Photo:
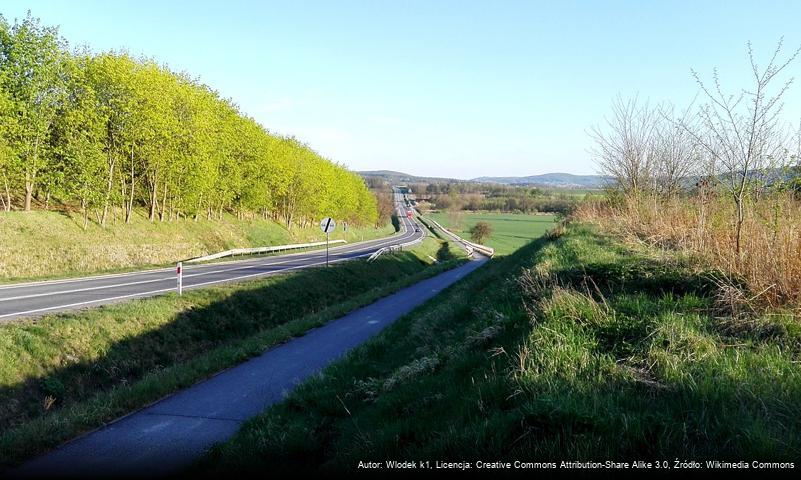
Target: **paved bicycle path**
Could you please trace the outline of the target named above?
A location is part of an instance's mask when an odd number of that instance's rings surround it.
[[[258,414],[271,405],[282,401],[297,385],[379,332],[388,325],[433,297],[483,264],[487,259],[482,257],[464,265],[413,285],[272,349],[253,359],[73,441],[12,471],[14,477],[85,477],[119,475],[164,475],[178,470],[200,457],[210,447],[231,437],[246,420]]]

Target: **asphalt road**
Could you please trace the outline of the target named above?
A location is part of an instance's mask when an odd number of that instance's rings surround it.
[[[159,476],[174,473],[200,457],[210,447],[231,437],[246,420],[258,414],[271,405],[280,402],[299,384],[371,337],[396,320],[439,293],[483,264],[486,258],[480,257],[464,265],[413,285],[294,339],[244,363],[75,440],[11,472],[9,477],[65,477],[74,478],[124,476]]]
[[[157,295],[176,290],[177,280],[174,267],[144,271],[69,279],[4,285],[0,286],[0,322],[19,317],[39,316],[44,314],[83,308]],[[224,283],[248,280],[272,274],[326,264],[325,249],[306,252],[201,265],[183,265],[183,289],[188,290]],[[404,226],[399,233],[386,238],[334,247],[329,250],[329,262],[337,262],[367,256],[384,247],[410,242],[425,236],[425,231],[415,232],[414,222],[400,214]],[[405,212],[400,195],[396,194],[396,202],[401,212]]]

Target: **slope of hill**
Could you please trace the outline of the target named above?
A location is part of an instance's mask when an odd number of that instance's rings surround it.
[[[468,182],[467,180],[439,177],[424,177],[411,175],[406,173],[388,170],[379,170],[375,171],[361,171],[357,173],[366,179],[375,178],[380,179],[393,184],[402,183],[461,183]]]
[[[325,236],[316,224],[303,228],[296,226],[289,230],[274,221],[257,218],[245,220],[226,213],[221,219],[193,221],[148,222],[146,209],[136,208],[132,224],[111,220],[105,229],[91,222],[84,231],[80,214],[48,211],[20,212],[3,212],[0,216],[0,283],[11,280],[74,275],[169,264],[188,258],[235,248],[301,243],[325,240]],[[349,226],[347,233],[337,224],[337,230],[330,235],[331,240],[341,238],[350,242],[390,235],[394,230],[390,224],[381,228]],[[121,217],[119,210],[116,216]]]
[[[496,183],[512,185],[536,185],[553,187],[572,188],[601,188],[609,181],[609,177],[598,175],[577,175],[566,173],[549,173],[545,174],[519,177],[479,177],[471,180],[475,182],[488,183]]]
[[[405,183],[494,183],[508,185],[531,185],[561,188],[601,188],[608,182],[609,177],[598,175],[577,175],[566,173],[550,173],[538,175],[514,177],[480,177],[468,180],[439,177],[429,177],[417,176],[397,171],[383,170],[363,171],[357,173],[366,179],[380,179],[392,184]]]

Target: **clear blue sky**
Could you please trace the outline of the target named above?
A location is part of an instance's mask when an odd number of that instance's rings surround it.
[[[9,20],[23,16],[28,8],[46,24],[57,25],[72,45],[86,44],[96,51],[124,48],[200,77],[274,132],[295,135],[326,156],[355,170],[393,169],[415,174],[470,178],[483,175],[525,175],[551,172],[594,173],[587,129],[602,120],[614,95],[638,95],[653,101],[670,100],[682,105],[690,102],[698,90],[689,73],[692,67],[707,75],[717,66],[725,83],[735,89],[744,85],[748,75],[745,44],[750,39],[761,59],[768,55],[782,34],[789,51],[801,43],[801,2],[555,1],[287,1],[66,1],[4,0],[0,11]],[[787,119],[801,117],[801,78],[786,100]],[[791,74],[801,77],[801,60],[793,66]]]

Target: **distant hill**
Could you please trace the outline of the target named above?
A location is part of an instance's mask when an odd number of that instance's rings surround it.
[[[598,175],[576,175],[565,173],[552,173],[520,177],[480,177],[469,180],[463,180],[440,177],[425,177],[412,175],[401,172],[385,170],[377,171],[362,171],[358,173],[365,178],[378,178],[392,184],[405,183],[493,183],[509,185],[527,185],[557,188],[601,188],[609,181],[609,177]]]
[[[601,188],[611,181],[609,177],[598,175],[577,175],[566,173],[550,173],[546,174],[518,177],[480,177],[470,180],[474,182],[489,183],[496,183],[510,185],[530,185],[561,188]]]
[[[416,176],[400,172],[388,170],[380,170],[376,171],[364,171],[356,172],[364,178],[378,178],[394,184],[401,183],[463,183],[467,182],[466,180],[438,177],[424,177]]]

